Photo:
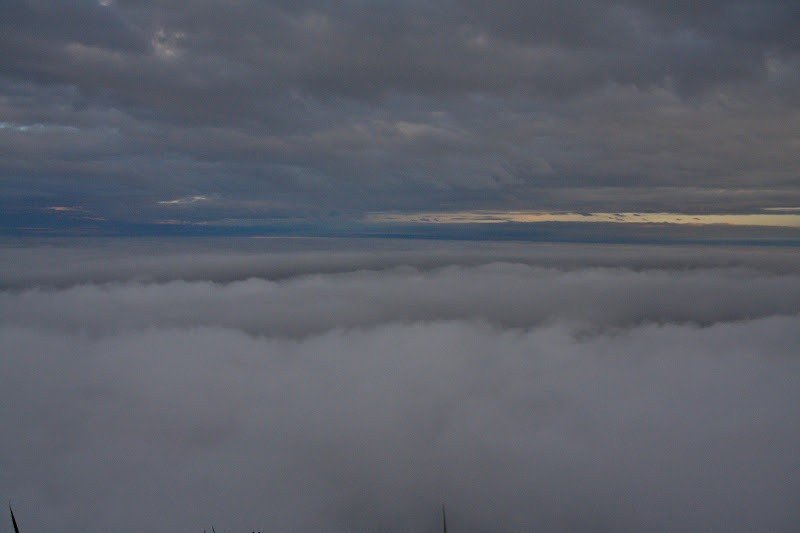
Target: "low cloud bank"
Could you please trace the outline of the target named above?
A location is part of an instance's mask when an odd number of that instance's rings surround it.
[[[453,531],[586,530],[795,530],[800,523],[796,502],[800,494],[800,388],[800,276],[774,269],[716,265],[682,269],[631,269],[630,258],[600,268],[477,261],[472,266],[460,260],[424,268],[399,260],[384,269],[310,273],[273,280],[120,281],[0,291],[0,372],[4,377],[0,418],[8,436],[0,441],[0,473],[24,531],[177,531],[228,530],[438,531],[440,502],[444,499]],[[601,255],[599,251],[575,246],[566,255]],[[338,250],[327,250],[332,262],[349,262]],[[781,264],[777,255],[759,264]]]
[[[137,281],[147,283],[179,280],[224,282],[241,281],[255,277],[275,281],[304,275],[342,273],[364,270],[380,271],[405,266],[425,271],[448,266],[475,266],[501,262],[568,270],[596,267],[624,268],[634,270],[660,269],[685,270],[704,268],[738,268],[776,274],[795,274],[800,271],[800,256],[793,247],[610,245],[496,242],[466,243],[429,240],[414,241],[390,240],[287,238],[263,239],[227,239],[121,240],[108,239],[63,241],[55,240],[45,245],[31,245],[25,240],[18,241],[16,246],[0,247],[0,288],[19,290],[38,287],[61,288],[79,284]]]
[[[257,278],[223,284],[206,281],[174,281],[160,284],[126,283],[79,285],[60,290],[30,290],[0,293],[0,318],[4,323],[97,335],[152,328],[214,326],[240,330],[253,335],[305,336],[323,333],[331,329],[372,327],[391,322],[411,323],[450,320],[483,320],[500,327],[528,328],[563,320],[588,330],[630,326],[647,322],[712,324],[719,321],[743,320],[774,315],[800,313],[800,276],[764,274],[734,269],[697,269],[689,271],[648,270],[636,272],[625,269],[595,268],[565,271],[516,264],[498,263],[472,267],[448,266],[425,272],[405,265],[391,270],[305,275],[276,282]]]

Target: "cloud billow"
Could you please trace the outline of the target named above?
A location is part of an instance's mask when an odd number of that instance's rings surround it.
[[[120,262],[115,280],[6,289],[0,293],[0,342],[5,380],[0,418],[11,436],[0,443],[3,478],[22,527],[61,531],[153,529],[161,531],[216,529],[317,531],[438,530],[441,500],[446,501],[451,528],[464,531],[612,529],[619,531],[723,529],[793,530],[799,522],[792,495],[798,493],[798,346],[800,287],[796,272],[775,273],[752,265],[782,262],[780,250],[736,250],[736,258],[752,267],[725,266],[725,254],[703,259],[691,249],[675,248],[670,255],[710,263],[689,268],[641,266],[657,257],[658,250],[631,247],[613,259],[594,246],[540,247],[533,256],[556,263],[546,267],[525,260],[525,244],[479,249],[453,244],[428,252],[423,244],[359,254],[333,247],[321,252],[340,272],[309,271],[274,279],[214,280],[223,265],[255,273],[253,256],[228,251],[226,264],[205,256],[205,276],[191,281],[129,281]],[[180,249],[166,253],[132,247],[128,258],[150,258],[149,267],[181,271]],[[98,263],[108,251],[99,246],[61,251],[67,265],[89,252]],[[281,257],[302,270],[314,263],[300,251]],[[26,254],[45,253],[47,248],[3,250],[21,266]],[[496,264],[489,259],[502,249],[520,260]],[[436,264],[410,266],[428,255]]]

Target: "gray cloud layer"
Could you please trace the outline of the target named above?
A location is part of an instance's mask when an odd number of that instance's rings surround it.
[[[251,239],[247,238],[183,239],[160,239],[112,240],[105,239],[51,240],[46,246],[20,239],[15,246],[0,248],[0,289],[22,289],[40,287],[68,287],[75,284],[123,282],[213,281],[221,283],[259,278],[275,281],[306,275],[389,270],[401,265],[425,272],[445,266],[480,266],[500,262],[567,271],[585,268],[622,268],[640,271],[648,269],[670,270],[727,269],[751,270],[763,275],[796,274],[800,269],[800,257],[793,248],[716,246],[574,245],[570,244],[482,242],[477,245],[473,243],[371,239],[329,239],[297,238]]]
[[[82,285],[59,291],[34,290],[0,295],[0,321],[14,325],[46,327],[69,333],[79,332],[95,336],[128,329],[141,330],[156,327],[220,327],[238,329],[251,334],[305,336],[335,329],[372,327],[388,322],[410,323],[419,321],[482,320],[503,327],[528,328],[560,320],[586,324],[589,328],[626,327],[642,322],[712,323],[800,312],[800,279],[796,276],[761,276],[745,271],[704,270],[687,273],[595,269],[564,272],[511,264],[497,263],[479,267],[447,267],[425,273],[406,267],[380,272],[360,272],[330,275],[310,275],[278,282],[253,279],[221,285],[210,282],[171,282],[164,284],[142,284]]]
[[[595,210],[748,211],[799,204],[796,149],[800,70],[799,9],[794,1],[641,2],[637,1],[565,2],[331,2],[89,1],[7,0],[0,8],[0,143],[5,211],[12,227],[104,227],[100,217],[116,223],[151,223],[164,220],[211,221],[233,218],[324,220],[352,219],[369,210],[453,209],[465,206]],[[64,204],[85,209],[82,215],[47,218],[41,207]],[[205,204],[158,204],[197,195],[209,197]]]
[[[440,501],[446,500],[452,529],[460,531],[591,530],[635,531],[797,529],[800,463],[798,459],[800,284],[793,257],[778,250],[720,249],[704,258],[699,249],[505,245],[494,247],[407,245],[374,250],[316,249],[260,255],[233,249],[198,255],[194,266],[182,249],[168,251],[140,243],[114,264],[117,251],[104,246],[4,248],[4,280],[15,279],[34,256],[70,266],[73,285],[44,265],[33,283],[0,292],[0,342],[4,379],[0,417],[9,437],[0,441],[0,472],[24,529],[68,531],[199,531],[213,524],[235,530],[437,531]],[[174,275],[160,281],[130,280],[130,264],[145,265],[145,276]],[[93,281],[87,257],[111,270]]]

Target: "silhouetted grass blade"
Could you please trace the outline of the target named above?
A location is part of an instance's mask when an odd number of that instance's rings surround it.
[[[19,533],[18,525],[17,524],[14,515],[13,510],[10,503],[9,504],[9,509],[11,516],[11,518],[15,533]]]

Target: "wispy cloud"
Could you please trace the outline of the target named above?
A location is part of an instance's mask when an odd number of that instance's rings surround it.
[[[80,207],[64,206],[49,206],[42,209],[57,212],[83,212],[86,210]]]
[[[763,209],[766,211],[789,212],[791,212],[800,211],[800,207],[769,207]]]
[[[169,205],[182,206],[189,205],[201,202],[206,202],[210,201],[210,197],[203,195],[193,195],[171,200],[166,200],[158,201],[158,204],[163,205]]]

